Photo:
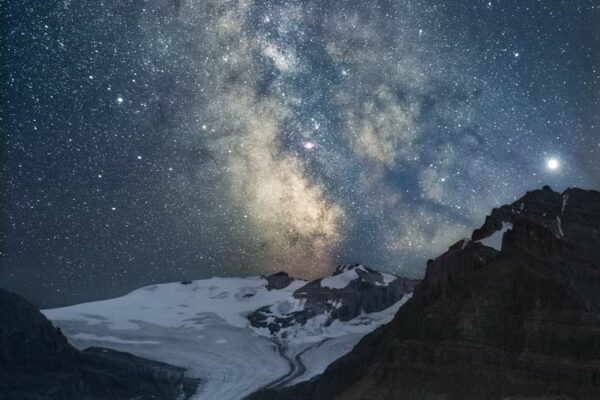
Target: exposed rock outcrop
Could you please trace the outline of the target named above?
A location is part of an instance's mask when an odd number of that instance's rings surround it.
[[[284,339],[286,334],[285,329],[289,327],[296,327],[306,324],[310,319],[319,318],[319,325],[327,327],[335,320],[348,321],[357,317],[363,313],[370,313],[384,310],[412,292],[418,281],[399,277],[389,274],[379,272],[359,264],[339,265],[330,277],[314,280],[294,291],[293,299],[284,301],[258,309],[248,317],[253,326],[259,328],[268,328],[272,334],[280,334]]]
[[[35,307],[16,295],[0,289],[0,397],[4,400],[32,400],[69,399],[78,400],[163,399],[187,399],[194,393],[199,381],[184,377],[185,369],[111,350],[99,348],[89,348],[81,352],[69,344],[59,329],[54,327]]]
[[[264,277],[267,281],[267,287],[266,285],[267,290],[278,290],[283,289],[290,285],[295,279],[291,277],[285,272],[281,271],[276,273],[271,274]]]
[[[561,194],[546,188],[528,193],[515,203],[495,209],[473,236],[454,245],[444,254],[428,263],[425,278],[415,289],[413,296],[398,312],[392,322],[368,335],[348,354],[329,366],[323,374],[309,381],[291,387],[257,393],[251,399],[287,399],[320,400],[389,399],[418,400],[600,399],[600,192],[570,189]],[[507,223],[511,228],[503,234],[501,251],[486,246],[480,241],[505,228]]]

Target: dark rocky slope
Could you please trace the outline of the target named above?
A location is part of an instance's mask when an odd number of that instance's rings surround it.
[[[249,321],[254,327],[263,328],[268,328],[272,334],[280,334],[285,337],[285,329],[291,327],[305,325],[309,319],[319,316],[324,317],[324,326],[329,326],[334,320],[347,321],[354,319],[363,313],[371,313],[383,310],[397,302],[404,296],[413,292],[414,288],[419,281],[382,273],[362,265],[357,263],[338,266],[330,277],[314,280],[294,291],[292,298],[298,303],[294,308],[290,308],[290,302],[286,301],[282,304],[274,304],[260,308],[248,316]],[[267,276],[268,285],[279,288],[288,286],[291,281],[287,274],[283,272]]]
[[[264,276],[267,281],[267,287],[266,285],[267,290],[278,290],[283,289],[291,284],[294,280],[294,278],[290,277],[285,271],[279,272]]]
[[[600,192],[570,189],[561,194],[547,187],[527,194],[515,203],[494,210],[482,227],[473,233],[472,239],[459,242],[438,258],[428,262],[425,279],[416,288],[412,298],[397,314],[392,322],[367,336],[348,354],[329,366],[321,376],[292,387],[256,393],[251,399],[305,399],[309,400],[354,399],[450,400],[511,399],[600,399]],[[503,228],[512,223],[512,228],[503,235],[501,252],[478,242]]]
[[[98,348],[89,348],[80,352],[69,344],[59,329],[55,328],[35,307],[16,295],[0,289],[0,398],[4,400],[120,400],[131,399],[142,400],[146,399],[183,400],[188,398],[195,392],[199,381],[184,377],[184,369],[111,350]]]

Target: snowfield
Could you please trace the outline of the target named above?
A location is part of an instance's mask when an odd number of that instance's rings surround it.
[[[328,277],[322,279],[320,283],[322,287],[334,289],[341,289],[346,287],[353,281],[359,279],[359,276],[356,269],[363,268],[360,266],[355,269],[350,269],[342,271],[340,274]]]
[[[302,306],[291,294],[307,282],[295,279],[288,287],[278,290],[266,290],[267,281],[261,277],[243,278],[215,278],[184,283],[168,283],[149,286],[134,291],[122,297],[43,311],[46,316],[57,325],[76,347],[100,346],[122,351],[188,368],[188,374],[203,380],[195,399],[238,400],[263,387],[296,383],[320,373],[333,361],[348,352],[366,333],[391,320],[398,309],[410,296],[407,295],[388,309],[375,313],[365,314],[346,322],[336,320],[326,328],[317,317],[308,321],[305,326],[294,326],[294,334],[285,343],[271,336],[267,329],[252,328],[246,317],[258,308],[279,303],[283,312]],[[331,282],[336,286],[343,282]]]

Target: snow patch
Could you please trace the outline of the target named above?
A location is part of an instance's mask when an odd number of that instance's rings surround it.
[[[397,277],[391,274],[384,273],[380,273],[381,276],[383,281],[382,283],[378,282],[375,283],[375,285],[380,286],[387,286],[396,280],[397,280]]]
[[[322,279],[320,283],[322,287],[333,289],[342,289],[346,287],[353,281],[359,278],[359,276],[355,269],[346,269],[341,273]]]
[[[564,238],[564,233],[562,228],[562,224],[560,216],[558,216],[557,215],[556,220],[557,225],[558,233],[557,237],[560,238]]]
[[[564,214],[564,211],[568,201],[569,197],[569,195],[567,194],[563,194],[562,199],[561,214]]]

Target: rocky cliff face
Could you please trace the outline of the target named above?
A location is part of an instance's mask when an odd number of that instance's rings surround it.
[[[198,382],[184,377],[184,369],[166,364],[148,360],[125,353],[99,348],[89,348],[81,352],[70,345],[59,329],[55,328],[35,307],[16,295],[0,289],[0,398],[8,400],[30,400],[69,399],[86,400],[155,399],[186,399],[195,392]]]
[[[561,194],[546,188],[528,193],[516,202],[493,210],[481,228],[474,231],[472,237],[459,242],[438,258],[428,262],[425,279],[415,289],[412,299],[400,309],[392,322],[368,335],[348,354],[329,366],[321,376],[292,387],[256,393],[252,399],[363,399],[400,398],[404,400],[557,399],[600,399],[600,192],[570,189]],[[503,231],[501,249],[485,246],[487,239]]]
[[[260,308],[248,317],[253,327],[260,328],[268,328],[272,334],[284,338],[292,331],[286,328],[291,328],[295,330],[313,320],[318,321],[316,325],[327,327],[335,320],[344,321],[349,321],[359,316],[363,313],[371,313],[384,310],[412,292],[418,281],[397,277],[393,275],[379,272],[359,264],[339,265],[331,276],[309,282],[293,292],[292,298],[281,301],[271,305]],[[266,277],[269,285],[274,286],[289,285],[287,279],[291,279],[283,272]]]

